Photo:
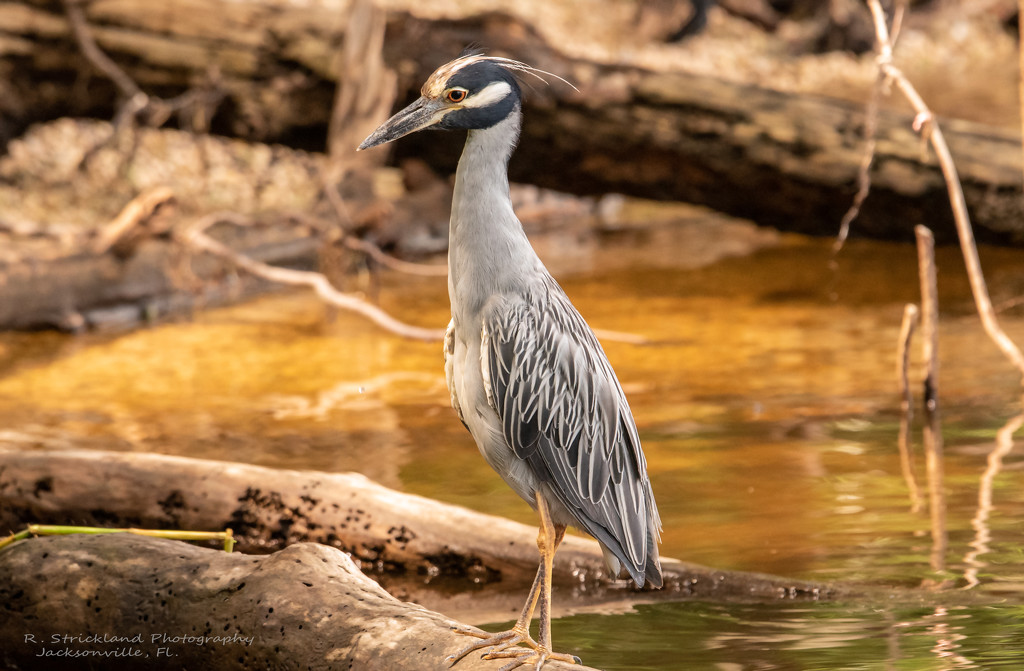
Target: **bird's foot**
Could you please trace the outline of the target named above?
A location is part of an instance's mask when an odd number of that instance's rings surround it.
[[[539,647],[527,631],[522,630],[518,626],[506,631],[495,633],[485,632],[475,628],[458,626],[453,626],[452,630],[457,633],[482,639],[447,657],[444,661],[451,666],[472,652],[486,648],[491,648],[483,657],[493,659],[492,655],[510,653],[507,657],[519,653],[528,654]],[[508,650],[521,643],[529,647]]]
[[[547,660],[555,660],[573,664],[581,664],[581,660],[573,655],[552,652],[543,647],[534,640],[528,632],[516,627],[510,630],[491,634],[474,628],[456,626],[451,629],[458,633],[479,638],[480,640],[447,657],[445,661],[451,666],[472,652],[486,648],[492,648],[483,654],[483,659],[512,659],[509,663],[502,667],[497,671],[511,671],[522,666],[528,666],[536,671],[540,671]],[[517,647],[521,644],[528,647]]]
[[[502,667],[497,671],[511,671],[522,666],[526,666],[536,671],[541,671],[545,662],[549,660],[561,661],[571,664],[582,664],[581,660],[576,656],[564,653],[555,653],[539,645],[532,650],[522,648],[508,649],[488,653],[484,655],[484,659],[493,659],[512,658],[511,662]]]

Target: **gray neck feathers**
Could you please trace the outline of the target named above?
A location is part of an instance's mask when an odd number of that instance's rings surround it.
[[[487,129],[470,130],[457,170],[450,226],[449,257],[449,290],[456,324],[464,320],[474,320],[491,296],[524,291],[533,279],[544,273],[542,265],[531,246],[511,205],[507,172],[507,165],[519,135],[521,115],[518,105],[506,119]]]

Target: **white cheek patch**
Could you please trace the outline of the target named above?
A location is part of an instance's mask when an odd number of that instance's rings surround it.
[[[503,81],[499,81],[490,84],[479,92],[467,98],[462,104],[462,108],[481,108],[495,103],[503,99],[510,94],[512,90],[509,83]]]

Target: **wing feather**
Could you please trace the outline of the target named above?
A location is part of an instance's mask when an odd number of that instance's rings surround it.
[[[485,317],[484,331],[488,334],[481,357],[493,397],[493,406],[502,424],[504,437],[517,457],[526,461],[537,476],[572,515],[579,526],[603,543],[641,586],[645,580],[661,585],[657,548],[661,526],[646,470],[646,463],[626,397],[596,337],[556,283],[552,280],[524,301],[504,301]]]

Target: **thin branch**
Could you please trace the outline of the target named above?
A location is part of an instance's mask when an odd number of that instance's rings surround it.
[[[1022,135],[1022,149],[1024,149],[1024,0],[1018,0],[1018,44],[1019,72],[1020,79],[1018,83],[1019,101],[1021,115]]]
[[[864,131],[865,137],[865,146],[858,172],[858,190],[850,207],[844,215],[837,238],[833,245],[833,253],[838,253],[842,248],[849,235],[850,226],[859,214],[863,204],[869,194],[871,185],[870,172],[874,160],[877,144],[878,112],[881,95],[886,81],[884,76],[879,72],[872,90],[866,110]]]
[[[125,98],[141,100],[144,104],[149,98],[132,79],[98,47],[86,20],[81,7],[82,0],[62,0],[74,35],[84,56],[92,64],[114,83]]]
[[[112,221],[98,231],[92,245],[92,252],[96,254],[103,254],[128,233],[132,229],[148,219],[155,211],[159,207],[173,198],[173,191],[164,185],[145,190],[129,202]]]
[[[83,0],[63,0],[65,11],[77,44],[86,60],[113,82],[125,100],[115,118],[114,126],[119,129],[125,121],[133,120],[144,112],[149,112],[149,124],[160,126],[173,114],[201,102],[209,105],[219,102],[224,96],[218,85],[213,91],[193,89],[167,100],[146,94],[137,83],[98,46],[82,8]]]
[[[332,286],[325,276],[319,273],[275,267],[255,260],[238,253],[207,235],[204,231],[217,222],[228,222],[238,225],[246,225],[248,221],[234,213],[221,213],[204,216],[176,235],[177,239],[188,247],[215,255],[256,276],[278,283],[311,287],[321,299],[338,308],[354,312],[369,319],[382,328],[398,335],[412,339],[431,341],[443,339],[443,330],[425,328],[407,324],[392,317],[379,308],[354,296],[342,293]]]
[[[376,245],[368,241],[345,234],[341,241],[345,246],[354,251],[362,252],[387,268],[404,273],[421,276],[442,277],[447,276],[447,267],[443,265],[425,264],[408,262],[387,254]]]
[[[911,83],[892,62],[892,46],[883,10],[878,0],[867,0],[874,22],[878,44],[878,66],[887,78],[894,82],[916,111],[914,127],[926,137],[935,151],[946,182],[955,222],[975,303],[983,326],[990,338],[1018,370],[1024,382],[1024,356],[1016,345],[999,326],[982,271],[972,228],[965,200],[956,168],[940,128],[932,113]]]

